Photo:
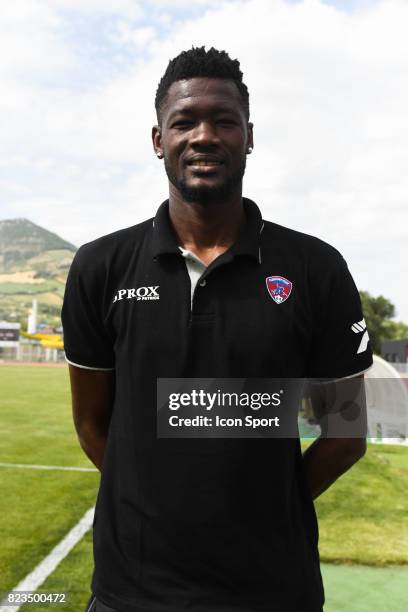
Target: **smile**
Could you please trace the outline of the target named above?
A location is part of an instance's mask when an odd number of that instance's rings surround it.
[[[201,167],[218,166],[222,165],[222,162],[217,161],[201,160],[194,160],[190,162],[189,161],[188,165],[194,167]]]
[[[199,163],[189,164],[188,167],[190,170],[191,174],[198,176],[210,176],[216,175],[220,173],[223,166],[223,164],[219,163],[205,162],[205,163],[201,162]]]

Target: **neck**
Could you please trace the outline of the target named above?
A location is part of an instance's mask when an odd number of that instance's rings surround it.
[[[171,222],[177,234],[180,246],[193,252],[208,264],[219,255],[227,250],[237,239],[241,226],[244,221],[244,211],[242,197],[242,187],[234,194],[220,202],[211,202],[207,203],[193,202],[183,200],[178,190],[170,184],[169,203],[169,214]]]

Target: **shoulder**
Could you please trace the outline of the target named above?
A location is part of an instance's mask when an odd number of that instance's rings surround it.
[[[149,230],[152,226],[153,218],[151,218],[133,226],[121,229],[111,233],[102,236],[92,241],[85,243],[78,249],[79,257],[82,261],[99,257],[106,260],[130,249],[134,250],[144,239]]]
[[[305,266],[317,269],[321,268],[327,270],[331,269],[335,270],[347,265],[341,253],[334,246],[315,236],[300,232],[269,221],[264,221],[264,227],[262,233],[262,249],[274,251],[278,249],[292,259],[303,263]]]
[[[121,229],[97,238],[80,246],[75,255],[73,263],[84,272],[89,271],[95,272],[98,270],[104,270],[105,272],[118,264],[128,261],[130,257],[134,256],[144,243],[145,239],[152,227],[153,217],[133,226]]]

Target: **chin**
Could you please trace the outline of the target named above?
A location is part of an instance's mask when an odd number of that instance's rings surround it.
[[[165,169],[169,180],[179,192],[184,201],[203,204],[217,203],[230,197],[233,193],[242,188],[242,181],[245,171],[245,158],[243,161],[242,167],[237,171],[235,175],[220,179],[216,179],[211,177],[191,179],[184,176],[180,178],[174,175],[166,162],[165,157]]]
[[[202,184],[196,185],[198,184],[192,185],[182,181],[176,186],[185,201],[194,202],[205,204],[214,203],[227,198],[232,194],[236,186],[223,182],[225,183],[210,185]]]

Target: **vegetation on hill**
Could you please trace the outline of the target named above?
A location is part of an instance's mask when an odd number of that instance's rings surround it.
[[[76,247],[53,233],[25,219],[0,220],[0,320],[20,322],[23,330],[27,329],[27,318],[32,305],[32,300],[36,297],[38,305],[38,323],[46,323],[58,328],[60,324],[60,314],[66,279],[68,272]]]
[[[54,233],[39,226],[24,218],[0,220],[0,274],[5,272],[21,270],[33,257],[40,255],[49,251],[62,250],[74,253],[77,247],[64,240]]]

